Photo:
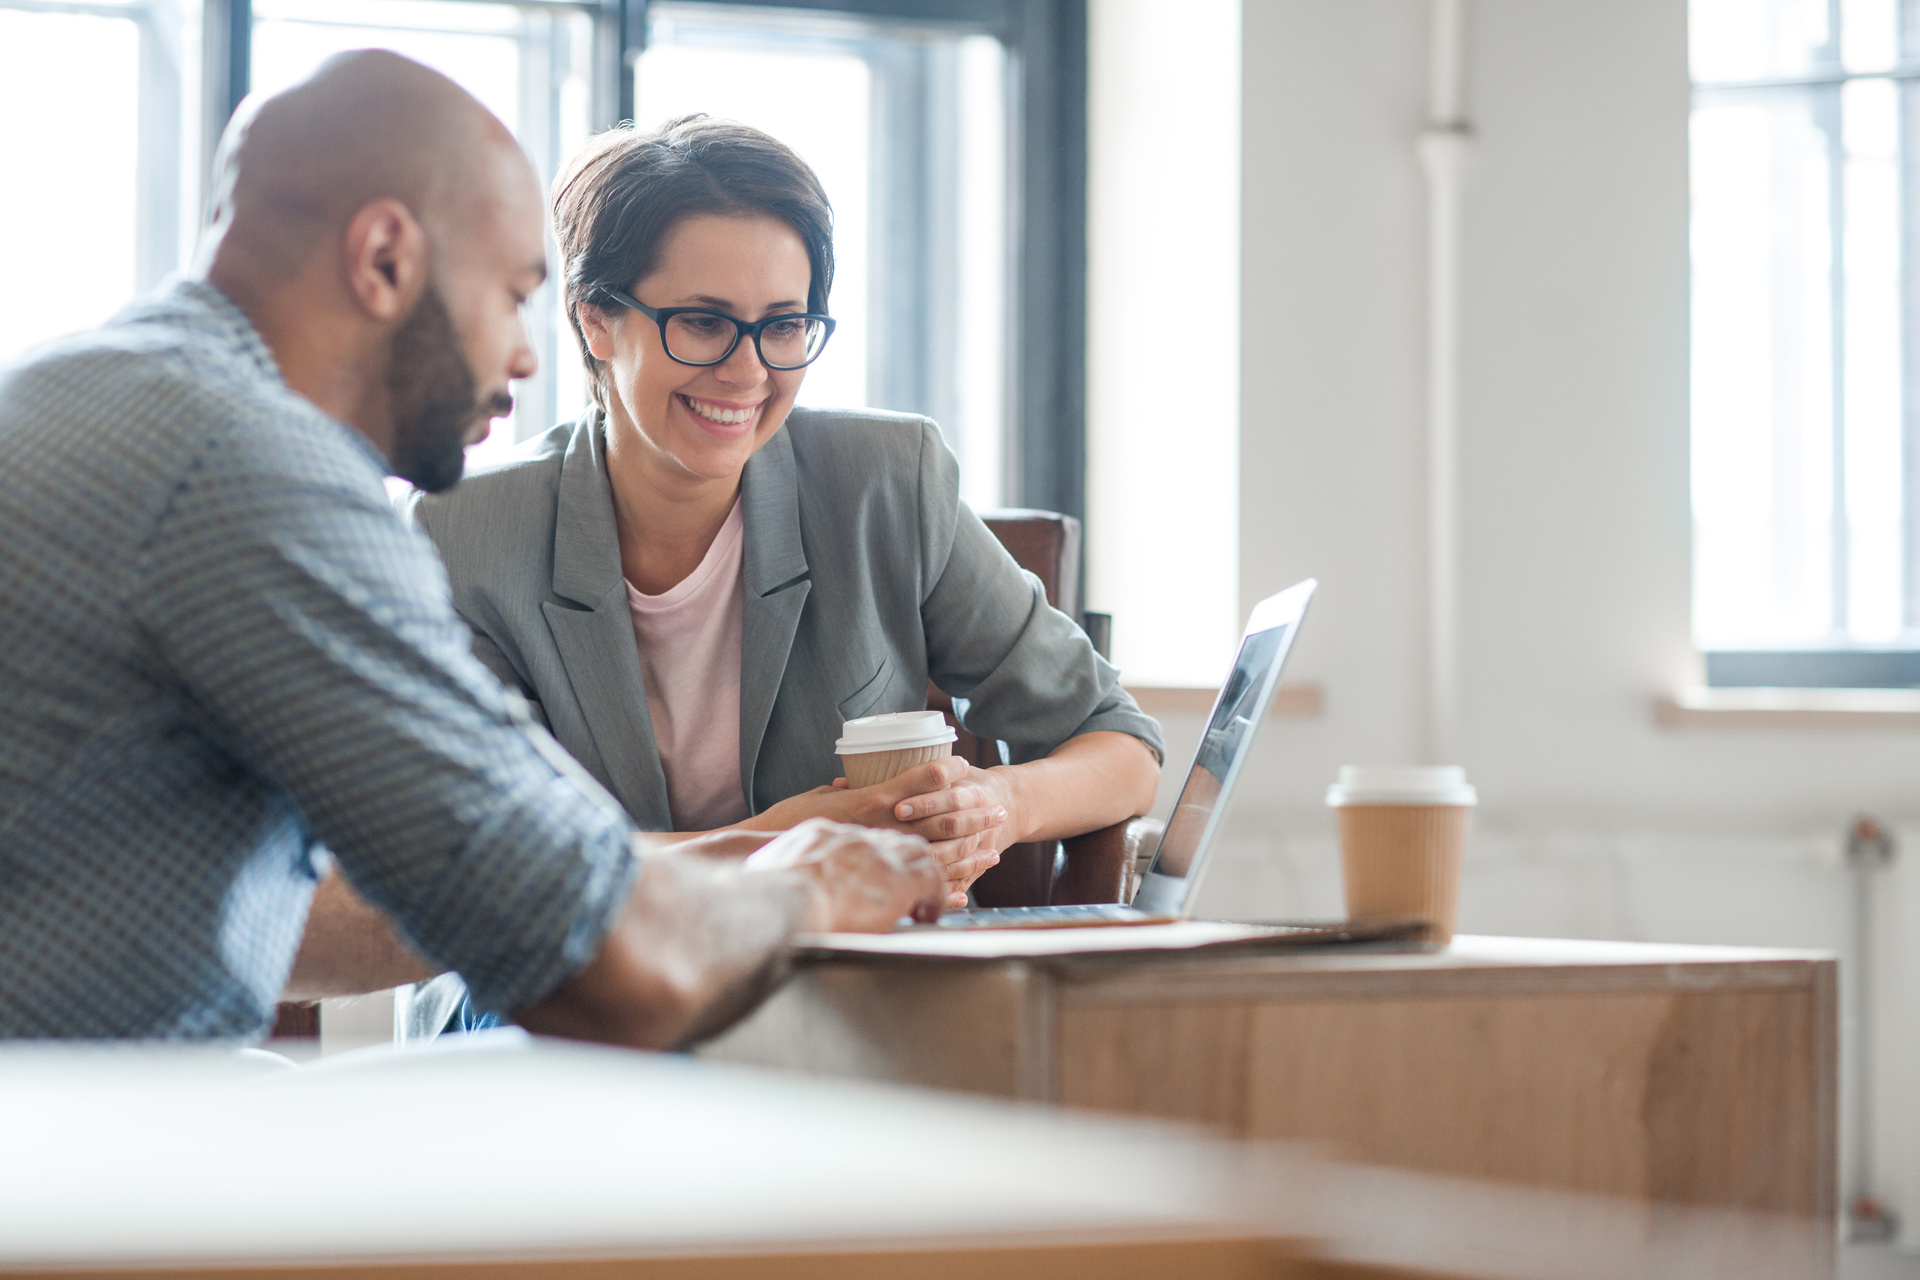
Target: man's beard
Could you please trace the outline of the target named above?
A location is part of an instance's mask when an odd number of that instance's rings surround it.
[[[392,473],[429,493],[451,488],[463,475],[467,431],[483,416],[500,416],[512,411],[512,398],[504,393],[493,394],[482,404],[477,382],[437,286],[430,280],[413,310],[395,332],[391,345],[387,383],[393,415]]]

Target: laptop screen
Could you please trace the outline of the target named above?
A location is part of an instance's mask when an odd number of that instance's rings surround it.
[[[1199,857],[1208,846],[1247,756],[1257,728],[1267,713],[1312,584],[1307,584],[1266,601],[1256,610],[1216,703],[1167,827],[1134,905],[1149,912],[1180,912],[1197,879]],[[1271,618],[1275,625],[1260,625]]]

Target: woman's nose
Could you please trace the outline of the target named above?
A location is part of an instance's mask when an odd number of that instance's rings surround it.
[[[745,386],[754,386],[765,380],[768,371],[760,359],[758,351],[752,339],[743,335],[735,350],[714,370],[721,380],[730,384]]]

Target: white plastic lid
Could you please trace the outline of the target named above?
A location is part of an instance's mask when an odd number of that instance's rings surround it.
[[[842,737],[836,741],[836,753],[841,755],[860,754],[936,745],[955,741],[958,736],[939,711],[927,711],[886,713],[844,722]]]
[[[1331,806],[1371,804],[1436,805],[1477,805],[1477,790],[1465,781],[1464,768],[1456,766],[1365,767],[1342,766],[1337,782],[1328,789],[1326,803]]]

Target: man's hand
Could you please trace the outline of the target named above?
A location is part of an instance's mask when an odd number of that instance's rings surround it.
[[[886,932],[905,915],[925,923],[938,919],[946,895],[946,874],[923,839],[897,832],[837,824],[821,819],[811,819],[773,840],[745,861],[746,870],[757,873],[784,872],[799,876],[814,889],[812,910],[804,929],[810,932],[846,931]]]
[[[963,757],[949,756],[912,768],[885,782],[863,788],[849,788],[841,778],[832,786],[815,788],[774,805],[744,824],[755,828],[792,827],[811,817],[908,832],[928,839],[935,857],[944,865],[951,905],[964,905],[964,890],[983,872],[998,862],[1000,850],[1013,841],[1001,838],[1008,811],[983,788],[955,785],[977,773]],[[954,803],[937,814],[901,817],[899,807],[913,798],[949,792]]]
[[[516,1013],[516,1021],[536,1033],[654,1048],[685,1046],[718,1034],[753,1008],[784,978],[791,939],[800,930],[885,930],[903,916],[936,919],[943,888],[941,872],[922,840],[909,836],[811,820],[769,841],[743,863],[682,853],[687,846],[646,846],[635,889],[591,961],[549,995]]]

